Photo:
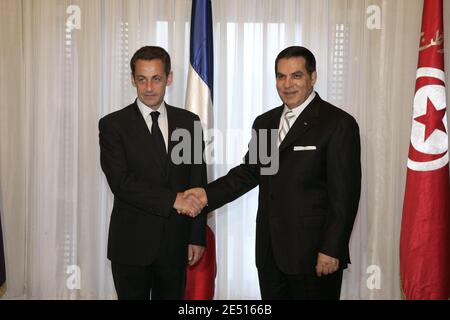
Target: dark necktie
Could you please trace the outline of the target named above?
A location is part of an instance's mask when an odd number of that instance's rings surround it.
[[[167,161],[167,154],[166,150],[165,143],[162,133],[158,124],[158,118],[160,114],[158,111],[154,111],[156,112],[151,112],[150,114],[152,118],[152,122],[151,133],[157,148],[157,151],[162,161],[163,167],[165,167],[166,169]]]

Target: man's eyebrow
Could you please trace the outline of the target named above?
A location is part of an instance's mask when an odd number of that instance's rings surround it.
[[[298,71],[295,71],[289,74],[292,75],[299,74],[303,74],[305,73],[301,70],[296,70]],[[286,75],[280,72],[277,72],[276,75],[279,76],[286,76]]]

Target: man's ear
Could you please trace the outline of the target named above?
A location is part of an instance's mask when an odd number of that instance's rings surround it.
[[[167,78],[167,82],[166,86],[170,86],[172,84],[173,80],[173,73],[174,72],[170,71]]]
[[[136,88],[136,85],[135,80],[133,74],[131,74],[131,81],[132,85]]]
[[[317,72],[315,71],[313,71],[312,75],[311,73],[312,85],[314,86],[317,80]]]

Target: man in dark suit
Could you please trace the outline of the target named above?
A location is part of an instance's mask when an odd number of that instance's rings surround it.
[[[175,130],[180,129],[187,130],[194,137],[194,123],[199,120],[198,116],[190,112],[168,105],[164,101],[166,87],[172,83],[170,58],[167,52],[159,47],[143,47],[136,52],[131,60],[132,83],[137,89],[137,100],[132,104],[99,120],[99,132],[101,165],[114,196],[114,203],[110,223],[108,245],[108,257],[111,261],[114,283],[119,299],[149,299],[151,294],[151,299],[183,299],[184,295],[186,264],[193,265],[199,260],[204,250],[206,234],[206,215],[202,214],[193,219],[176,213],[177,211],[192,214],[199,213],[202,208],[198,200],[193,197],[183,199],[180,192],[188,188],[200,186],[206,183],[206,166],[204,162],[195,165],[193,161],[189,163],[174,164],[171,154],[174,144],[170,138]],[[194,140],[191,144],[193,150]]]
[[[275,174],[265,175],[263,161],[251,161],[252,149],[246,154],[244,163],[230,170],[228,174],[207,185],[205,189],[199,188],[186,191],[185,196],[195,195],[203,204],[208,204],[208,210],[213,210],[237,198],[259,185],[259,202],[256,226],[256,258],[262,299],[339,299],[342,280],[342,272],[350,262],[348,244],[359,204],[361,176],[359,128],[354,118],[342,110],[322,100],[313,88],[317,78],[315,57],[309,50],[303,47],[289,47],[278,55],[275,65],[277,91],[284,104],[259,116],[254,122],[256,142],[249,145],[261,147],[261,142],[277,141],[278,148],[274,148],[279,155],[279,168]],[[268,130],[270,135],[261,135]]]

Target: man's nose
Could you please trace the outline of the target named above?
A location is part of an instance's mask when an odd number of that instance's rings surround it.
[[[291,77],[287,76],[289,77],[286,77],[284,84],[285,89],[286,88],[290,88],[292,85],[292,81]]]
[[[153,85],[152,81],[148,81],[146,84],[145,89],[146,91],[151,92],[153,89]]]

